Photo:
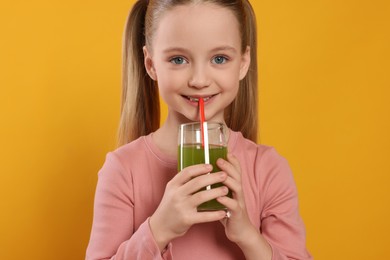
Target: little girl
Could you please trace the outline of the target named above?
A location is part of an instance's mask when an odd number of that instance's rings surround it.
[[[129,15],[125,32],[122,109],[119,133],[119,148],[107,155],[106,161],[100,171],[95,197],[93,226],[86,259],[126,259],[130,260],[167,259],[185,260],[246,259],[312,259],[305,246],[305,229],[298,212],[297,193],[292,174],[286,161],[273,148],[256,144],[257,128],[257,74],[255,17],[250,3],[246,0],[138,0]],[[229,128],[227,160],[220,159],[216,162],[222,171],[209,175],[212,166],[203,164],[187,167],[177,174],[177,137],[180,124],[199,120],[197,101],[200,97],[204,99],[206,121],[223,123]],[[198,212],[197,205],[215,198],[229,210]],[[159,93],[168,106],[167,119],[159,129]],[[203,187],[220,182],[224,183],[222,187],[197,192]],[[234,193],[232,198],[226,196],[229,188]]]

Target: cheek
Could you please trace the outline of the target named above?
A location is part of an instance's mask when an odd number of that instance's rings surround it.
[[[221,77],[219,77],[218,81],[220,86],[224,88],[225,91],[237,91],[237,90],[239,86],[239,78],[237,74],[233,73],[226,73]]]
[[[158,75],[157,82],[161,98],[167,103],[169,103],[174,100],[178,97],[178,94],[181,94],[181,90],[184,83],[183,82],[182,78],[174,73],[166,73],[164,74]]]
[[[186,84],[186,80],[183,74],[184,73],[176,73],[168,72],[166,73],[162,72],[157,75],[157,80],[159,87],[162,91],[167,91],[165,90],[173,91],[177,90],[181,88]]]

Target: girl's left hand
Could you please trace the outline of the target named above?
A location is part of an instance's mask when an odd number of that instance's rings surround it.
[[[231,154],[228,154],[227,161],[222,159],[217,159],[217,166],[224,172],[228,174],[228,179],[222,183],[232,190],[233,198],[225,196],[217,198],[217,199],[221,204],[225,205],[230,213],[230,218],[225,218],[221,221],[225,228],[226,235],[229,240],[238,244],[244,243],[248,239],[248,235],[254,232],[256,233],[259,231],[252,224],[247,213],[244,195],[242,187],[241,176],[241,169],[240,164],[237,158]]]

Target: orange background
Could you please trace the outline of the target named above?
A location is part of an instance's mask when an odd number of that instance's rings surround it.
[[[258,17],[259,34],[260,88],[260,139],[262,143],[274,146],[291,164],[299,191],[301,213],[307,227],[308,248],[316,259],[390,259],[389,235],[390,231],[389,187],[390,177],[389,153],[390,147],[390,75],[390,2],[385,0],[355,1],[265,1],[252,1]],[[0,259],[83,259],[90,232],[94,191],[99,170],[107,152],[115,148],[115,138],[119,115],[122,31],[128,11],[133,1],[81,1],[71,0],[64,2],[42,0],[22,1],[2,1],[0,9],[0,148]]]

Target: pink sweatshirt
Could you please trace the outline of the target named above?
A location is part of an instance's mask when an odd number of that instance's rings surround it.
[[[174,239],[168,246],[167,251],[161,252],[155,242],[148,223],[149,218],[154,212],[159,204],[164,192],[166,184],[177,172],[177,160],[162,153],[155,145],[152,140],[152,136],[148,135],[140,138],[108,154],[106,160],[99,174],[95,197],[93,224],[86,259],[91,260],[99,259],[134,260],[169,259],[179,260],[220,259],[226,260],[233,259],[239,260],[245,258],[239,247],[227,239],[222,224],[218,222],[194,225],[184,236]],[[242,172],[242,182],[248,214],[253,224],[257,227],[272,247],[273,255],[272,260],[287,259],[312,259],[305,246],[305,229],[298,212],[298,204],[296,187],[288,163],[272,148],[254,143],[244,138],[241,133],[231,131],[228,146],[228,150],[238,158],[241,164]]]

